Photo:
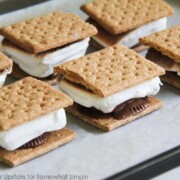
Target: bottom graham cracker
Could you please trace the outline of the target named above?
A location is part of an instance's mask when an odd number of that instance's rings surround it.
[[[129,117],[125,119],[121,120],[114,119],[111,115],[107,114],[103,114],[103,116],[98,118],[96,117],[92,114],[88,114],[82,111],[80,111],[80,107],[79,105],[74,103],[73,105],[66,108],[65,110],[76,117],[86,122],[87,123],[92,125],[104,131],[110,131],[116,128],[126,124],[149,113],[150,113],[160,108],[163,104],[164,103],[160,100],[153,97],[148,97],[149,100],[151,104],[142,112],[134,116]]]
[[[71,141],[76,138],[76,133],[73,131],[66,128],[63,128],[63,129],[49,133],[49,137],[47,141],[43,144],[39,146],[34,148],[24,149],[19,149],[12,151],[8,151],[4,149],[0,148],[0,161],[5,164],[11,167],[19,165],[32,159],[39,156],[44,154],[65,144]]]
[[[26,77],[31,76],[19,68],[19,66],[15,63],[13,63],[13,69],[11,75],[16,78],[18,79],[22,79]],[[57,80],[56,75],[51,75],[53,76],[50,76],[46,78],[39,78],[33,77],[44,82],[52,86],[57,84]]]
[[[180,89],[180,76],[178,76],[176,72],[170,72],[166,71],[166,74],[162,76],[161,77],[162,81],[163,81],[169,84],[174,86],[175,87]]]

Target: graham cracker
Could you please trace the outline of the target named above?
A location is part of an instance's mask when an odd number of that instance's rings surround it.
[[[169,84],[174,86],[175,87],[180,89],[180,76],[177,75],[177,73],[173,72],[166,71],[166,74],[161,77],[162,81],[163,81]]]
[[[92,114],[87,114],[79,110],[79,105],[74,103],[73,105],[66,108],[66,111],[73,115],[79,119],[84,121],[89,124],[93,125],[93,126],[98,128],[104,131],[110,131],[116,128],[126,124],[149,113],[150,113],[160,108],[163,104],[160,100],[153,97],[148,97],[148,98],[151,103],[144,111],[134,116],[129,117],[125,119],[121,120],[114,119],[111,115],[107,114],[102,115],[102,117],[96,117]]]
[[[0,71],[4,71],[2,70],[7,69],[10,71],[12,71],[13,61],[2,53],[0,51]]]
[[[30,77],[28,77],[9,85],[5,86],[4,87],[0,89],[0,111],[1,109],[0,118],[0,130],[7,130],[11,129],[11,128],[33,120],[42,116],[62,108],[72,105],[73,102],[71,98],[43,82]]]
[[[151,22],[156,20],[173,14],[173,9],[166,3],[162,0],[110,0],[94,0],[93,2],[85,4],[80,8],[86,13],[106,30],[113,34],[120,34],[120,33],[129,31],[147,23]]]
[[[22,79],[27,77],[29,76],[31,76],[19,68],[19,66],[15,63],[13,63],[13,69],[11,75],[17,79]],[[52,86],[57,84],[57,75],[54,74],[45,78],[39,78],[33,77],[44,82]]]
[[[49,137],[45,143],[39,146],[34,148],[24,149],[19,149],[12,151],[8,151],[4,149],[0,148],[0,161],[7,165],[11,167],[19,165],[28,161],[39,156],[44,154],[57,148],[71,141],[76,138],[76,134],[74,131],[64,128],[63,129],[49,133]]]
[[[14,43],[28,51],[32,53],[37,53],[42,52],[74,42],[96,34],[97,32],[96,28],[89,24],[84,22],[81,18],[75,15],[69,13],[57,12],[52,13],[35,18],[31,19],[18,23],[8,26],[4,27],[0,29],[0,34]]]
[[[117,45],[110,47],[94,53],[89,54],[83,57],[63,64],[55,67],[55,72],[64,76],[66,79],[81,85],[92,91],[96,94],[101,97],[105,97],[113,94],[119,91],[126,89],[143,82],[161,75],[164,74],[164,69],[149,61],[140,55],[133,51],[122,45]]]
[[[180,63],[180,25],[169,28],[169,29],[161,31],[160,31],[146,37],[140,38],[140,42],[145,45],[152,47],[158,51],[159,51],[163,54],[171,58],[175,61],[179,63]]]

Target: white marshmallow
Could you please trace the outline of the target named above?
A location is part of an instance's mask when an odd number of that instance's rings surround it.
[[[107,113],[112,112],[115,107],[121,103],[133,98],[138,98],[155,95],[159,92],[161,83],[161,82],[158,76],[156,78],[149,80],[125,90],[121,91],[118,92],[112,95],[102,98],[84,89],[82,89],[78,87],[76,87],[64,80],[60,81],[58,85],[60,89],[61,90],[68,95],[77,103],[87,108],[94,107],[99,110],[105,113]]]
[[[31,75],[35,77],[42,78],[48,77],[49,75],[53,74],[53,70],[54,66],[58,65],[71,60],[84,56],[84,55],[89,44],[89,37],[85,39],[71,44],[63,48],[61,48],[44,56],[39,56],[35,54],[32,54],[14,47],[6,46],[2,44],[3,51],[9,56],[11,57],[16,64],[18,64],[21,69]]]
[[[130,48],[139,43],[139,38],[145,36],[152,34],[152,33],[166,29],[167,25],[167,19],[166,17],[149,23],[139,27],[131,31],[122,38],[119,43],[120,43]],[[93,36],[92,38],[97,42],[103,46],[104,47],[108,47],[109,45],[107,44],[99,38],[97,37],[99,36]]]
[[[6,79],[7,75],[11,73],[12,72],[6,69],[0,74],[0,87],[2,87]]]
[[[66,124],[66,117],[64,109],[59,109],[61,110],[58,110],[36,119],[20,125],[6,131],[0,131],[0,147],[2,147],[7,150],[10,151],[14,150],[20,147],[31,140],[47,132],[55,131],[63,128]]]

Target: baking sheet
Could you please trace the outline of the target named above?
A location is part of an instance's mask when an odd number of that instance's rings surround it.
[[[108,133],[105,133],[69,115],[67,127],[76,131],[78,136],[76,140],[43,156],[39,157],[29,162],[14,168],[8,168],[0,163],[0,179],[4,178],[8,175],[15,179],[40,179],[42,178],[47,179],[102,179],[124,170],[159,154],[179,145],[180,143],[180,92],[179,90],[168,85],[164,85],[157,97],[164,101],[164,107],[158,111],[157,111],[113,131]],[[0,16],[0,26],[6,25],[56,10],[61,10],[78,14],[84,19],[88,17],[79,9],[80,5],[89,1],[85,0],[53,0],[34,6],[14,12],[6,14]],[[169,3],[176,9],[176,15],[169,18],[168,25],[171,26],[176,24],[180,24],[180,4],[179,0],[169,0]],[[7,79],[6,84],[9,84],[15,80],[11,77]],[[96,51],[97,49],[93,47],[89,47],[88,52]]]

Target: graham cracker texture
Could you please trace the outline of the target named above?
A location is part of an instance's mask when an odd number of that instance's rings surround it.
[[[1,28],[0,30],[0,34],[14,43],[28,51],[32,53],[37,53],[45,51],[65,45],[91,36],[96,34],[97,32],[96,28],[90,24],[86,23],[79,17],[75,15],[68,13],[58,12],[55,12],[45,15],[32,19]]]
[[[28,74],[21,69],[19,67],[16,63],[13,63],[13,69],[11,75],[12,76],[16,78],[17,79],[21,79],[25,78],[29,76],[29,74]],[[35,78],[44,82],[52,86],[57,84],[57,76],[54,74],[50,76],[45,78],[36,78],[35,76]]]
[[[145,81],[164,74],[164,69],[149,61],[140,55],[133,51],[122,45],[117,45],[102,50],[94,53],[89,54],[83,57],[63,64],[55,67],[55,72],[64,76],[66,79],[76,83],[82,85],[93,92],[101,97],[105,97],[113,94],[117,92],[131,87]]]
[[[75,104],[66,108],[66,111],[73,115],[79,119],[84,121],[89,124],[93,125],[93,126],[98,128],[104,131],[110,131],[121,126],[126,124],[149,113],[150,113],[160,108],[163,104],[160,100],[153,97],[148,97],[148,98],[151,103],[151,104],[147,109],[140,113],[134,116],[129,117],[125,119],[121,120],[114,119],[112,116],[108,115],[103,115],[102,118],[100,117],[97,118],[92,115],[83,113],[78,110],[78,104]]]
[[[8,130],[23,123],[33,120],[49,113],[68,106],[73,104],[73,102],[71,98],[57,90],[56,90],[50,86],[43,82],[30,77],[28,77],[23,79],[0,89],[0,111],[1,109],[0,118],[0,130]]]
[[[97,22],[104,28],[108,31],[113,34],[119,34],[123,32],[126,32],[133,29],[145,24],[156,20],[173,14],[173,9],[166,3],[162,0],[110,0],[94,0],[93,2],[86,4],[81,7],[81,9],[85,12],[93,19]]]
[[[5,70],[3,69],[7,69],[11,71],[11,69],[12,71],[13,61],[2,53],[0,51],[0,71]]]
[[[162,81],[163,81],[169,84],[174,86],[175,87],[180,89],[180,76],[176,76],[178,75],[174,72],[167,72],[166,70],[166,74],[161,77]]]
[[[49,137],[45,143],[39,146],[34,148],[24,149],[18,149],[14,151],[8,151],[1,148],[0,149],[0,161],[7,165],[11,167],[19,165],[32,159],[44,154],[65,144],[71,141],[76,138],[76,134],[74,131],[64,128],[64,129],[57,131],[56,131],[49,133]]]
[[[146,37],[140,38],[140,42],[145,45],[147,45],[154,48],[155,49],[159,51],[163,54],[171,58],[175,61],[179,63],[180,63],[180,25],[169,28],[169,29],[158,32],[155,33]]]

